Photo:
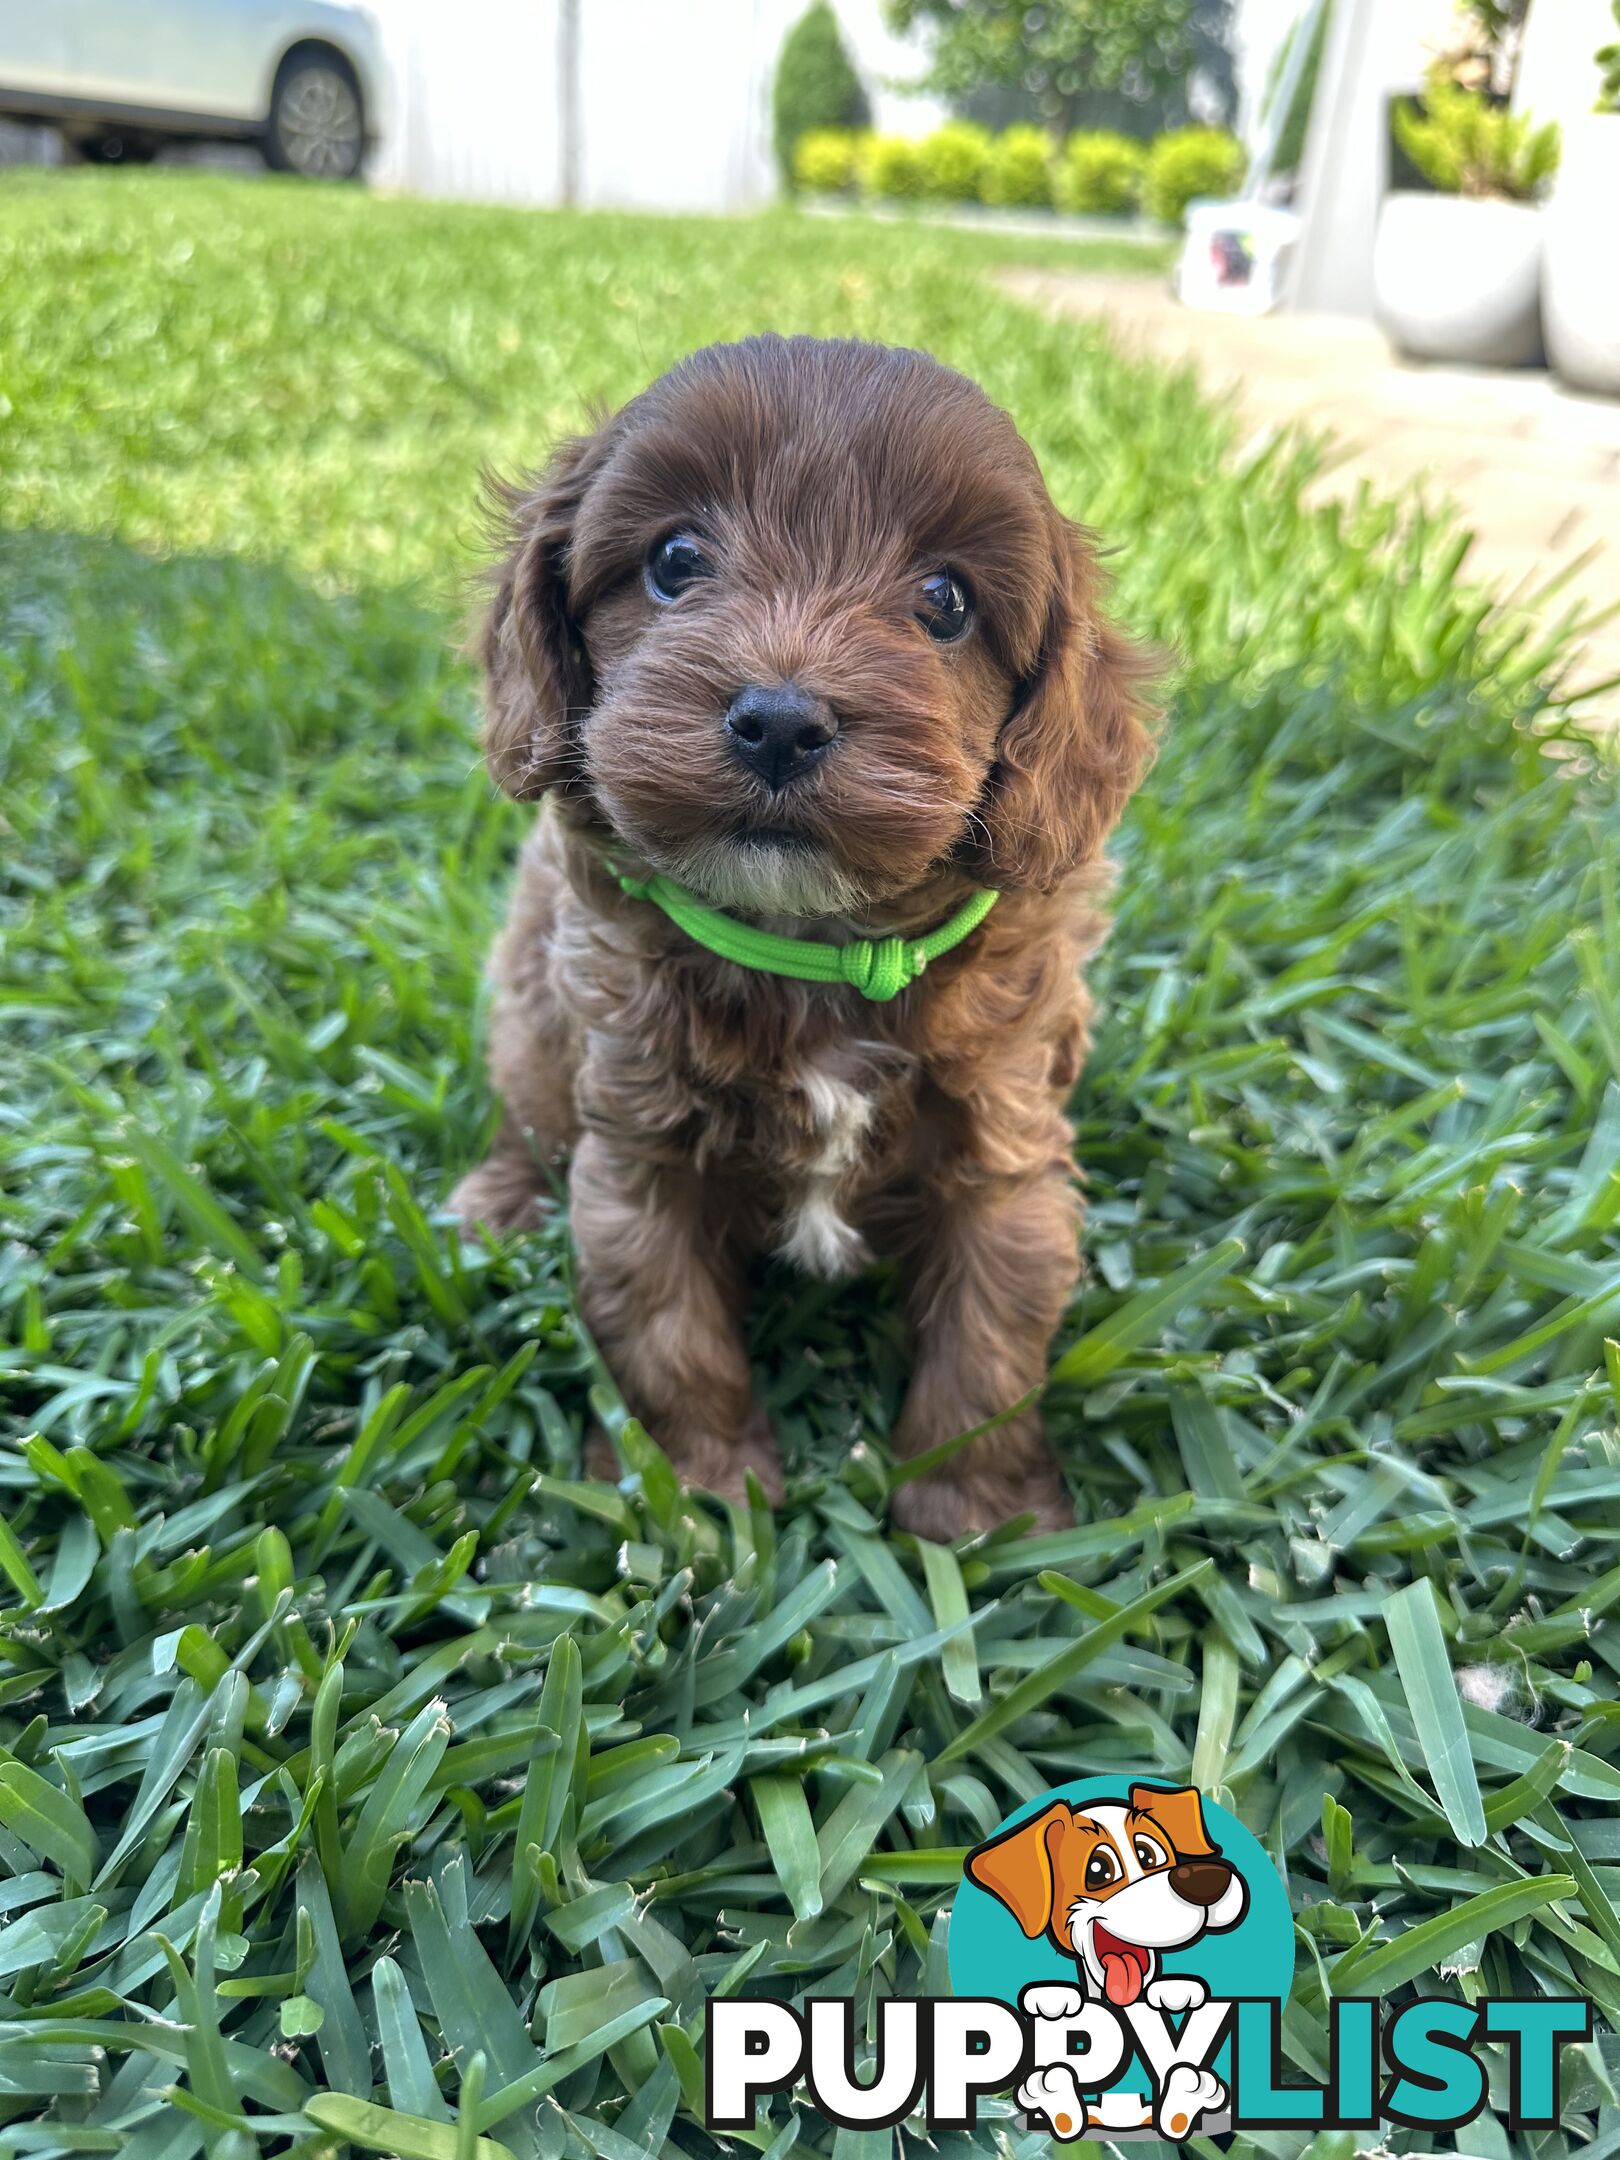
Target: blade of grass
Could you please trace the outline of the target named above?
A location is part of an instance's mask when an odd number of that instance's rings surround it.
[[[1440,1802],[1458,1842],[1470,1847],[1484,1844],[1487,1834],[1484,1808],[1432,1584],[1422,1578],[1395,1594],[1385,1608],[1386,1626],[1414,1726]]]

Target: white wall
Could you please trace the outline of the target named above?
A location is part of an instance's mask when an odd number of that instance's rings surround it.
[[[669,208],[719,212],[744,206],[753,195],[752,143],[757,71],[757,0],[693,0],[674,6],[667,0],[582,0],[580,70],[580,200],[592,206]]]
[[[561,196],[557,0],[370,0],[391,63],[393,126],[375,161],[372,176],[376,183],[434,197],[553,205]]]

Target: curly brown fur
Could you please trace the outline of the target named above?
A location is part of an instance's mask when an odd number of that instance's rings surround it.
[[[921,354],[856,343],[766,337],[695,353],[509,498],[510,542],[483,633],[489,767],[512,795],[549,798],[523,853],[509,921],[495,949],[490,1064],[506,1117],[492,1156],[459,1186],[452,1208],[499,1231],[532,1220],[548,1162],[567,1162],[584,1313],[628,1400],[691,1481],[737,1496],[749,1466],[779,1490],[774,1442],[751,1393],[741,1321],[746,1261],[764,1249],[833,1275],[886,1251],[904,1262],[917,1355],[896,1446],[910,1456],[1004,1412],[1043,1380],[1049,1341],[1078,1278],[1079,1198],[1064,1107],[1084,1057],[1090,1003],[1079,971],[1105,930],[1103,844],[1147,761],[1146,659],[1103,615],[1088,536],[1058,513],[1014,425],[970,382]],[[891,1003],[742,970],[710,955],[614,880],[603,855],[625,870],[661,869],[751,920],[825,939],[929,929],[982,883],[1003,895],[983,926]],[[941,1538],[1033,1508],[1046,1524],[1062,1520],[1063,1487],[1029,1410],[896,1496],[900,1522]],[[824,701],[838,734],[805,774],[774,793],[734,754],[725,715],[744,686],[787,682]],[[936,643],[917,619],[920,580],[948,567],[971,593],[974,622],[959,643]],[[709,571],[673,601],[659,602],[645,575],[650,551],[676,532],[693,534]]]

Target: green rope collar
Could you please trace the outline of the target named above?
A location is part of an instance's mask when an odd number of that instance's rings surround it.
[[[918,979],[930,963],[962,943],[985,919],[999,896],[995,890],[979,889],[948,920],[921,938],[856,939],[844,945],[772,934],[751,927],[710,906],[660,872],[641,879],[625,875],[611,861],[606,865],[626,894],[655,904],[692,940],[723,959],[750,970],[807,981],[850,986],[871,1002],[887,1002]]]

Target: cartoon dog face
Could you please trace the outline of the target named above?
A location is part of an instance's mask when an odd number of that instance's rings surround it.
[[[1137,2001],[1157,1972],[1160,1952],[1184,1947],[1208,1932],[1237,1926],[1248,1907],[1248,1887],[1207,1835],[1197,1790],[1131,1786],[1128,1804],[1097,1803],[1080,1812],[1061,1800],[969,1854],[966,1875],[1008,1908],[1030,1940],[1044,1934],[1076,1962],[1088,1991],[1122,2009]]]

